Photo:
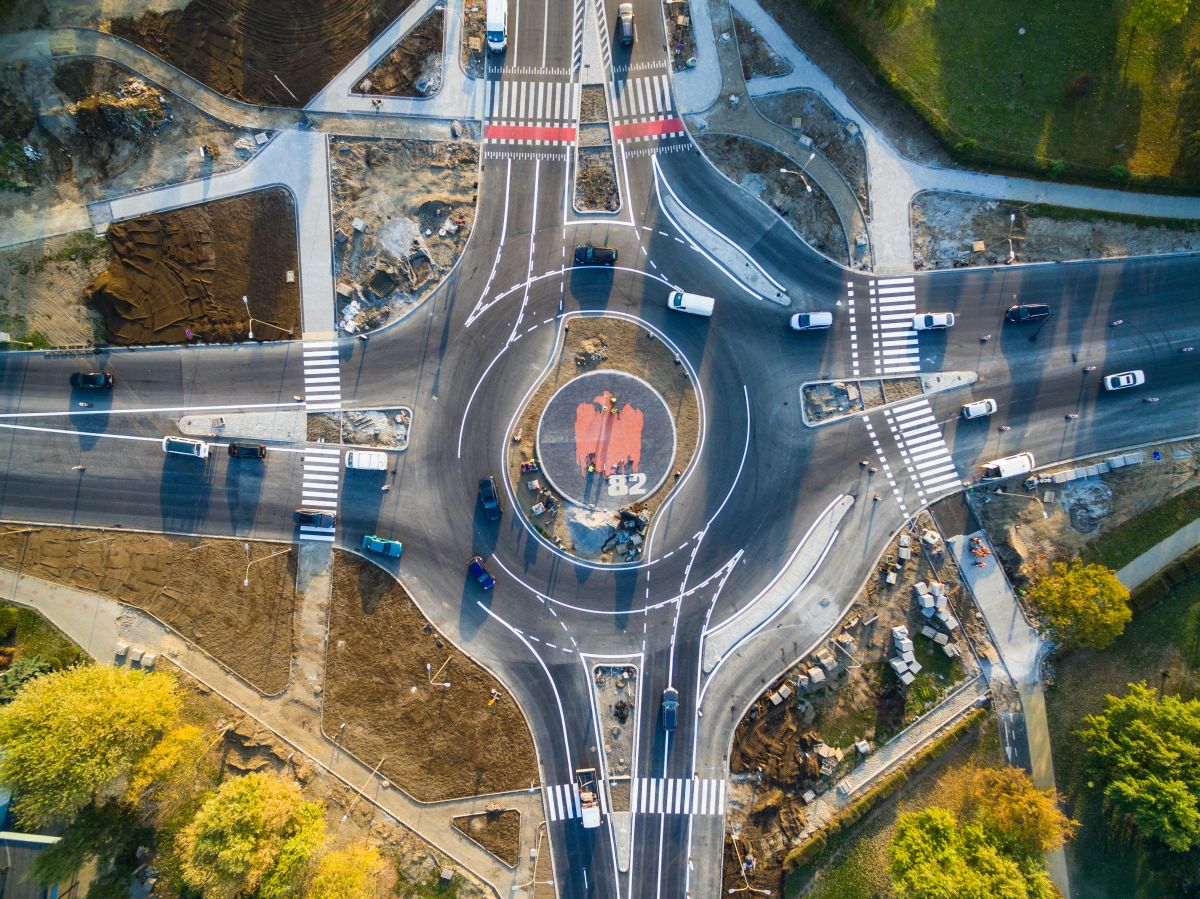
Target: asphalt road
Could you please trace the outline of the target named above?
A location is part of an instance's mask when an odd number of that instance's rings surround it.
[[[833,625],[888,539],[919,507],[956,488],[928,492],[893,438],[900,425],[880,411],[821,428],[804,426],[798,388],[806,381],[882,371],[871,351],[874,277],[842,269],[808,249],[778,218],[715,172],[695,150],[634,156],[618,151],[624,205],[617,215],[583,217],[570,209],[570,162],[487,148],[475,229],[458,269],[419,311],[369,340],[339,343],[342,405],[351,409],[407,404],[416,411],[411,441],[381,493],[378,474],[341,471],[337,545],[354,550],[365,532],[397,537],[406,545],[397,573],[436,625],[501,676],[522,703],[537,741],[545,786],[569,785],[577,768],[604,768],[591,695],[592,665],[628,660],[641,671],[634,775],[645,786],[725,778],[731,732],[747,699]],[[916,309],[957,313],[953,330],[923,334],[916,349],[920,372],[977,371],[975,386],[933,397],[930,405],[960,478],[983,461],[1018,451],[1033,451],[1039,464],[1197,431],[1199,353],[1180,350],[1200,343],[1194,258],[1174,257],[915,275],[911,284]],[[0,518],[12,520],[294,540],[291,511],[301,504],[302,448],[274,445],[266,463],[228,459],[219,447],[207,461],[166,457],[158,442],[185,412],[291,409],[305,388],[300,344],[114,351],[86,361],[22,353],[0,355]],[[504,519],[488,523],[476,503],[477,478],[501,471],[515,418],[574,316],[602,313],[630,316],[677,349],[703,403],[702,449],[653,523],[646,554],[638,564],[609,567],[580,564],[541,538],[506,498]],[[631,862],[619,862],[610,816],[594,831],[571,815],[550,822],[556,875],[561,896],[712,896],[718,893],[724,816],[665,810],[633,813]],[[770,590],[816,520],[841,495],[856,500],[813,577],[769,627],[706,675],[702,662],[704,630]],[[656,199],[656,168],[679,198],[746,251],[788,290],[789,307],[752,295],[662,213]],[[575,50],[570,6],[547,3],[540,15],[521,7],[505,64],[510,68],[571,68]],[[662,58],[658,4],[639,0],[639,43],[611,56],[622,77]],[[668,285],[717,297],[711,319],[677,314],[664,305]],[[616,247],[621,257],[613,270],[571,268],[574,247],[588,242]],[[1043,326],[1002,323],[1013,301],[1051,303],[1053,317]],[[68,373],[97,366],[115,372],[114,391],[71,391]],[[788,314],[829,309],[836,320],[828,332],[796,334],[786,328]],[[1112,394],[1099,389],[1102,374],[1136,368],[1146,371],[1146,386]],[[659,698],[667,685],[681,691],[679,727],[668,735],[660,724]],[[466,575],[466,561],[483,555],[498,584],[485,593]],[[962,421],[960,404],[986,396],[1000,404],[991,419]],[[874,478],[858,464],[864,458],[888,460],[895,487]]]

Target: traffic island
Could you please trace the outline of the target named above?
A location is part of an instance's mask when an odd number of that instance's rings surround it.
[[[857,378],[809,382],[801,384],[802,412],[804,423],[810,427],[825,425],[908,400],[974,384],[978,377],[975,372],[941,372],[914,376],[899,376],[876,378]]]
[[[699,409],[690,375],[671,347],[634,322],[610,316],[582,316],[569,319],[550,370],[518,416],[508,455],[510,484],[519,510],[542,536],[565,551],[590,562],[621,563],[639,560],[652,517],[693,459],[699,436]]]
[[[365,410],[352,410],[341,412],[307,414],[306,431],[307,441],[311,443],[321,442],[342,445],[375,447],[403,451],[408,446],[413,415],[412,409],[406,405],[387,409]]]
[[[452,826],[466,837],[479,845],[510,868],[515,868],[519,861],[520,839],[520,812],[513,809],[489,809],[486,813],[456,817],[452,819]]]

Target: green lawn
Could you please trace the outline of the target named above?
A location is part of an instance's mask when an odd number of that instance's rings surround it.
[[[1200,517],[1200,487],[1184,492],[1129,519],[1098,538],[1083,554],[1084,561],[1099,563],[1116,571],[1159,542]]]
[[[1161,672],[1168,672],[1165,689],[1192,698],[1200,694],[1200,675],[1183,664],[1180,654],[1181,624],[1190,609],[1200,603],[1200,576],[1191,576],[1153,604],[1137,612],[1127,630],[1107,651],[1079,651],[1058,662],[1054,685],[1047,689],[1046,696],[1057,785],[1067,800],[1069,813],[1083,825],[1067,851],[1073,894],[1079,897],[1121,897],[1141,899],[1183,895],[1182,877],[1200,878],[1200,850],[1184,856],[1115,831],[1103,810],[1097,792],[1089,788],[1079,741],[1072,733],[1080,727],[1084,716],[1102,711],[1105,694],[1123,695],[1127,683],[1144,679],[1154,688],[1160,685]]]
[[[962,155],[993,164],[1045,170],[1056,160],[1067,161],[1066,173],[1107,178],[1113,165],[1122,165],[1135,175],[1200,184],[1200,167],[1187,172],[1177,167],[1183,127],[1190,133],[1200,127],[1200,78],[1188,78],[1192,57],[1200,47],[1200,3],[1195,3],[1181,25],[1157,36],[1132,30],[1125,20],[1130,0],[944,0],[917,5],[909,20],[891,32],[881,23],[847,11],[847,4],[804,0],[862,57],[912,105]],[[1077,79],[1091,83],[1082,96],[1069,100],[1066,89]]]

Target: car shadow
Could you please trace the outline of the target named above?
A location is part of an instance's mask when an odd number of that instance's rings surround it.
[[[196,531],[207,518],[210,500],[212,472],[206,459],[166,453],[160,479],[160,514],[163,530],[167,532],[184,533]]]
[[[230,456],[226,465],[225,484],[225,495],[232,531],[236,537],[249,534],[255,522],[265,475],[264,461],[255,459],[238,459]]]

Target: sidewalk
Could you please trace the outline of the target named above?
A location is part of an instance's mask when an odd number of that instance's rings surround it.
[[[101,664],[112,664],[118,641],[154,652],[243,711],[303,755],[314,768],[338,778],[364,801],[404,825],[487,883],[498,897],[508,896],[514,887],[533,876],[528,851],[536,845],[537,829],[544,815],[540,791],[500,794],[425,804],[419,803],[396,788],[384,789],[370,767],[342,750],[322,734],[318,699],[323,673],[325,621],[324,604],[327,600],[328,574],[317,559],[301,557],[301,573],[308,586],[297,617],[297,658],[294,662],[292,684],[280,695],[268,698],[147,613],[108,599],[0,568],[7,600],[39,611]],[[488,803],[497,801],[522,813],[518,868],[511,870],[451,826],[451,817],[485,812]]]
[[[1200,544],[1200,519],[1197,519],[1158,543],[1117,571],[1117,578],[1131,591],[1183,555]]]
[[[1028,744],[1032,778],[1036,787],[1056,789],[1045,702],[1039,672],[1040,659],[1048,645],[1027,621],[985,535],[980,531],[970,535],[949,537],[946,543],[957,563],[962,581],[968,588],[982,614],[1005,667],[1019,694]],[[1070,896],[1069,881],[1064,854],[1061,849],[1047,854],[1046,859],[1051,878],[1063,896]],[[971,538],[978,538],[991,554],[977,559],[970,551]],[[976,566],[977,561],[983,562],[983,567]]]
[[[834,206],[846,236],[847,259],[866,266],[870,264],[871,250],[855,256],[856,240],[860,235],[869,238],[866,216],[853,191],[837,169],[817,151],[799,143],[795,134],[762,116],[750,99],[747,86],[742,74],[741,59],[734,33],[732,14],[727,0],[692,0],[693,12],[706,5],[712,28],[701,30],[699,15],[694,23],[697,45],[707,44],[719,64],[720,76],[719,102],[702,111],[693,112],[684,118],[690,129],[702,133],[724,133],[742,136],[770,147],[789,159],[795,169],[800,170],[822,189]],[[687,100],[680,96],[680,108],[695,108],[709,88],[703,84],[684,80],[683,87]],[[694,71],[675,76],[676,83],[696,75]]]

